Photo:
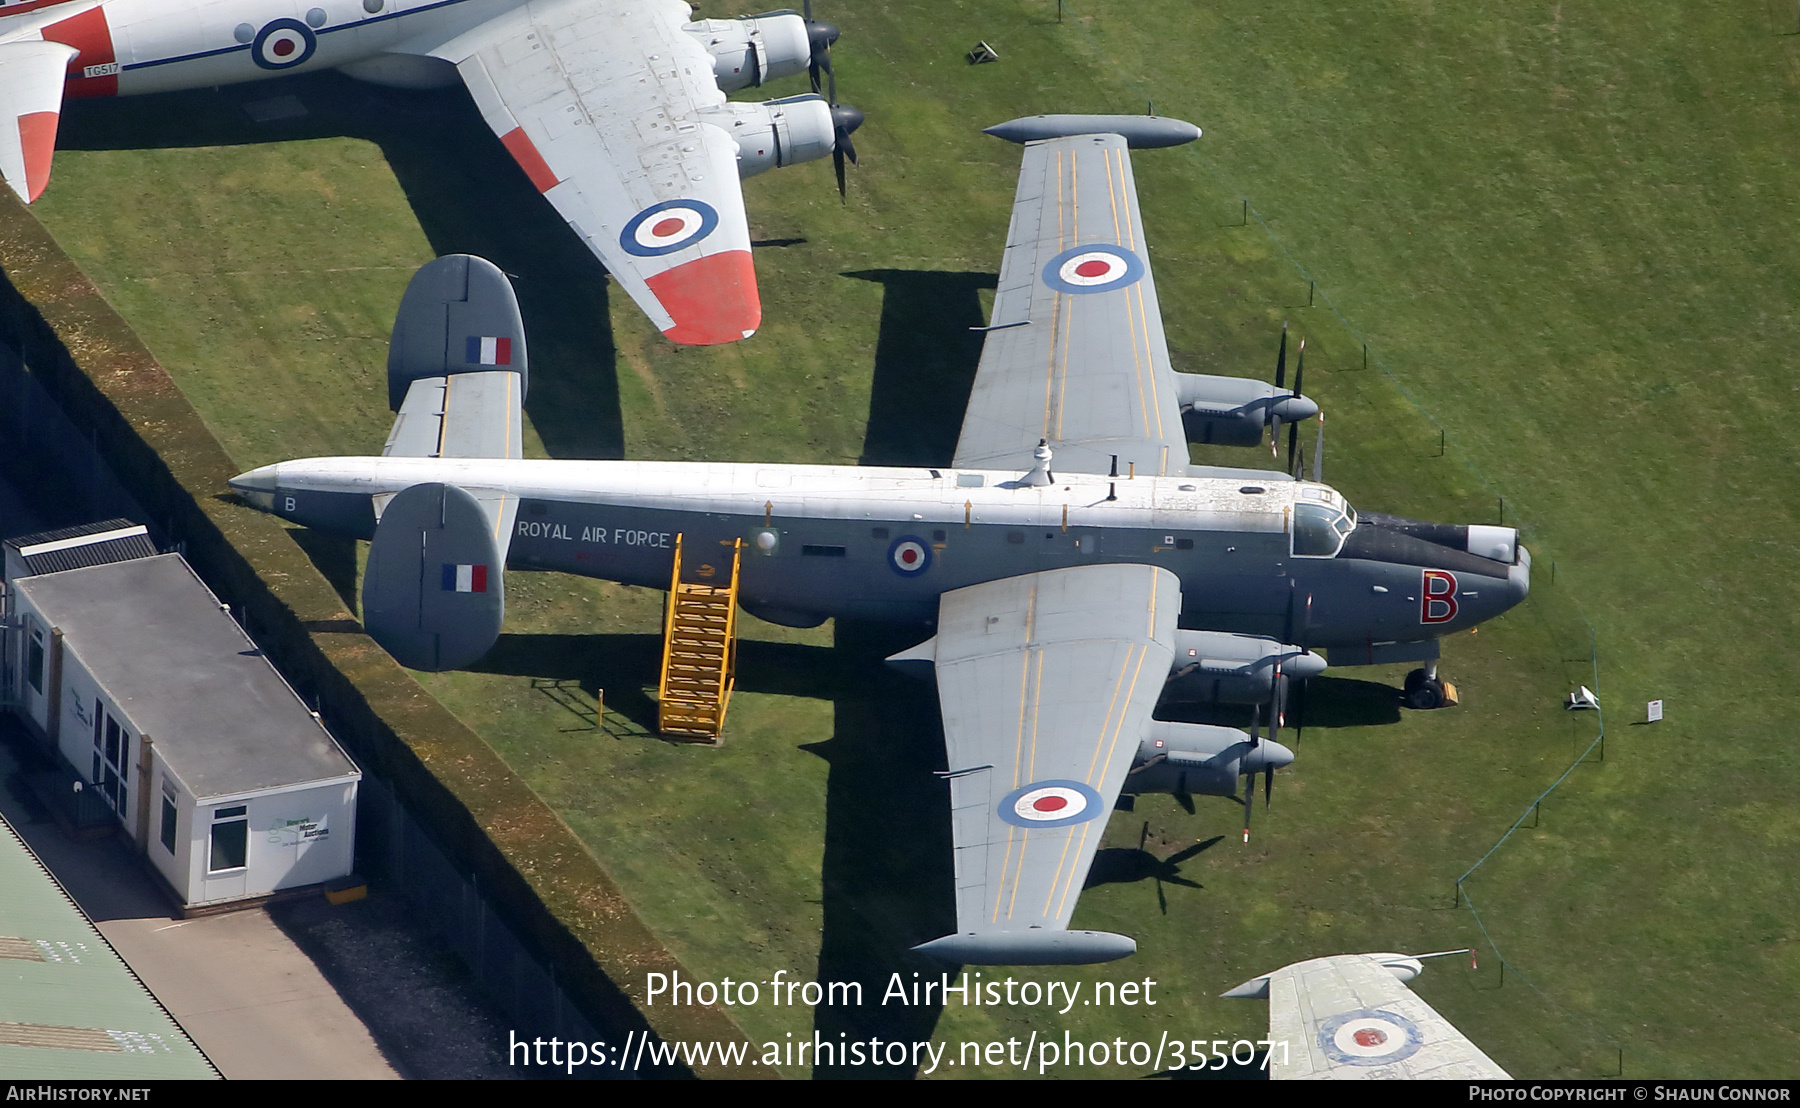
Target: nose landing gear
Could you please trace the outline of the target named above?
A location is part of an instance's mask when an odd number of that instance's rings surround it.
[[[1428,710],[1454,706],[1459,702],[1455,685],[1441,679],[1437,674],[1437,665],[1434,661],[1427,667],[1411,671],[1405,679],[1403,687],[1403,702],[1406,707],[1417,710]]]

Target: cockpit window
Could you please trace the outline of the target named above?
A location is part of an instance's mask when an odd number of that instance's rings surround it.
[[[1298,503],[1294,508],[1294,532],[1292,549],[1294,554],[1300,556],[1329,557],[1335,556],[1346,538],[1356,527],[1356,513],[1346,502],[1341,509],[1317,504]]]
[[[1342,517],[1336,510],[1315,504],[1301,503],[1294,506],[1293,553],[1298,556],[1312,556],[1329,557],[1335,555],[1342,542],[1343,536],[1334,525]]]

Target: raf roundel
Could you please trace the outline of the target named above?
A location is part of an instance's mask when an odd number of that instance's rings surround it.
[[[294,19],[284,18],[270,21],[256,34],[250,46],[252,60],[260,67],[271,70],[282,70],[301,65],[313,56],[317,45],[316,34],[306,24]]]
[[[1386,1065],[1402,1061],[1417,1052],[1423,1044],[1423,1033],[1410,1019],[1386,1010],[1362,1009],[1333,1016],[1320,1025],[1318,1037],[1320,1047],[1331,1060],[1340,1064],[1369,1067]]]
[[[920,539],[912,536],[902,536],[893,542],[889,550],[889,561],[893,569],[902,576],[908,577],[920,575],[928,569],[932,560],[930,548]]]
[[[1064,251],[1050,261],[1043,272],[1044,283],[1059,292],[1078,294],[1109,292],[1137,283],[1146,271],[1142,260],[1134,253],[1122,247],[1108,244],[1091,244]]]
[[[1045,780],[1029,784],[1008,794],[998,805],[998,814],[1004,822],[1024,828],[1055,828],[1089,821],[1102,814],[1104,807],[1097,792],[1083,783],[1067,780]]]
[[[706,203],[695,198],[661,203],[642,210],[628,222],[620,236],[621,245],[628,253],[643,257],[656,257],[676,252],[703,239],[715,229],[719,221],[717,211]]]

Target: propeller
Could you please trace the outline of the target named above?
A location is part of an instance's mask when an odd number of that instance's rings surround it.
[[[1285,367],[1288,333],[1288,322],[1284,321],[1278,352],[1277,364],[1274,383],[1277,390],[1285,386]],[[1281,421],[1278,413],[1271,407],[1271,457],[1277,456],[1277,446]]]
[[[831,62],[830,47],[840,36],[840,30],[834,25],[813,19],[811,0],[804,0],[803,15],[809,40],[809,76],[812,92],[818,95],[821,91],[820,72],[824,73],[828,79],[830,92],[828,101],[836,105],[835,78]]]
[[[1309,593],[1305,601],[1305,607],[1301,620],[1299,638],[1295,639],[1294,614],[1297,593],[1294,588],[1294,582],[1290,578],[1290,595],[1287,618],[1286,641],[1295,642],[1303,653],[1308,649],[1307,640],[1309,636],[1313,596]],[[1297,752],[1304,726],[1304,710],[1305,694],[1310,681],[1304,674],[1294,690],[1294,748]]]
[[[1284,387],[1285,379],[1285,364],[1288,333],[1288,323],[1284,320],[1278,353],[1278,357],[1274,384],[1278,388]]]
[[[854,107],[836,104],[834,96],[829,106],[834,128],[834,138],[832,155],[836,178],[841,200],[847,200],[845,162],[846,156],[851,164],[858,164],[857,154],[849,136],[864,122],[864,114]]]
[[[1245,773],[1244,817],[1243,842],[1247,844],[1250,834],[1250,827],[1252,819],[1255,788],[1255,776],[1253,771]],[[1254,753],[1260,743],[1259,735],[1261,703],[1253,706],[1252,726],[1250,736],[1249,753]]]
[[[1304,359],[1305,341],[1301,340],[1298,355],[1298,362],[1293,390],[1293,396],[1297,397],[1301,396],[1304,370]],[[1288,467],[1292,471],[1296,464],[1298,421],[1289,424],[1289,440]]]
[[[1318,416],[1318,428],[1314,453],[1312,459],[1312,481],[1318,483],[1322,481],[1322,465],[1324,430],[1324,414],[1321,410]]]
[[[1267,420],[1271,427],[1270,447],[1272,459],[1279,457],[1280,432],[1284,423],[1289,427],[1289,444],[1288,471],[1294,471],[1297,448],[1297,423],[1318,410],[1317,405],[1305,398],[1302,393],[1306,340],[1301,339],[1298,348],[1298,362],[1292,388],[1288,396],[1277,399],[1271,395],[1268,402]],[[1278,353],[1274,386],[1276,390],[1287,390],[1286,363],[1288,332],[1288,323],[1284,321]]]
[[[859,165],[857,154],[849,136],[864,123],[864,114],[858,109],[837,103],[835,76],[831,60],[830,47],[840,37],[841,31],[834,25],[813,19],[811,0],[804,0],[803,15],[809,39],[809,76],[812,93],[821,94],[821,71],[825,76],[826,99],[829,106],[834,132],[832,155],[836,179],[841,199],[847,199],[845,161]]]
[[[1274,740],[1279,729],[1285,722],[1280,706],[1282,687],[1282,669],[1279,657],[1272,669],[1270,708],[1270,739]],[[1272,784],[1275,768],[1272,760],[1265,763],[1264,772],[1264,788],[1265,810],[1268,808],[1272,791]]]

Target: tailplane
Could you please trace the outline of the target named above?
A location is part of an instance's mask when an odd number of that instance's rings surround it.
[[[504,617],[504,544],[498,541],[488,514],[472,493],[453,485],[430,483],[412,486],[394,495],[384,508],[369,551],[362,596],[364,627],[404,667],[435,672],[467,666],[482,657],[497,639]]]
[[[501,269],[479,257],[451,254],[423,266],[409,283],[394,324],[388,363],[390,402],[398,414],[382,454],[391,457],[516,459],[522,457],[522,408],[527,378],[525,337],[514,291]],[[463,667],[479,659],[496,641],[504,616],[504,565],[519,507],[519,497],[501,489],[423,483],[375,500],[377,522],[363,588],[364,623],[369,633],[403,665],[430,672]]]

